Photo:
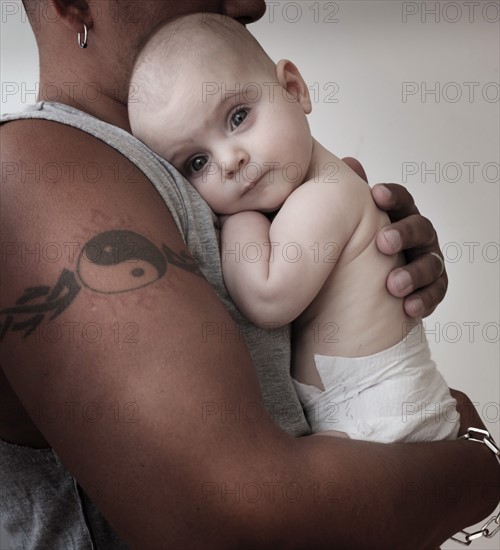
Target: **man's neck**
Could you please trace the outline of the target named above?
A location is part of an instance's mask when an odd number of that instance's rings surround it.
[[[97,84],[84,82],[80,80],[75,79],[71,82],[54,81],[53,79],[42,79],[40,83],[38,101],[48,101],[62,103],[78,109],[95,117],[103,121],[131,132],[128,117],[127,106],[123,99],[116,93],[112,90],[105,89]]]

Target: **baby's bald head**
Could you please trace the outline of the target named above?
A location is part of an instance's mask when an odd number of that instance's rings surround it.
[[[128,106],[130,122],[134,134],[146,143],[152,146],[148,130],[155,116],[155,110],[162,107],[178,94],[185,93],[186,78],[203,72],[214,76],[214,80],[225,81],[224,73],[241,68],[266,76],[267,80],[276,80],[276,66],[253,36],[247,31],[245,27],[233,19],[222,15],[206,13],[199,13],[180,17],[170,21],[154,30],[138,53],[131,79],[131,93]],[[228,87],[232,79],[228,76]]]

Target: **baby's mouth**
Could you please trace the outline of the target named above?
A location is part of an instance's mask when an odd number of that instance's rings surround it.
[[[256,187],[261,181],[265,175],[265,172],[255,179],[249,182],[244,186],[244,190],[243,194],[247,193]]]
[[[248,193],[250,191],[257,185],[257,181],[252,181],[254,182],[249,182],[244,188],[244,194]]]

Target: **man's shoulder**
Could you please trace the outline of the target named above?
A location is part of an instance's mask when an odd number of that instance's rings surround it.
[[[20,119],[3,124],[1,128],[2,158],[2,190],[6,198],[11,193],[17,196],[22,193],[35,197],[38,195],[57,194],[58,200],[62,201],[64,195],[75,189],[85,188],[85,192],[89,198],[93,195],[99,196],[119,184],[121,196],[125,197],[128,190],[132,191],[131,183],[145,189],[152,186],[141,170],[119,151],[93,135],[74,127],[59,122],[42,119]]]
[[[164,218],[170,215],[164,202],[158,200],[158,194],[150,181],[140,169],[116,149],[84,131],[53,121],[31,119],[8,122],[1,127],[2,153],[2,237],[17,241],[32,237],[35,232],[61,240],[67,232],[75,227],[87,227],[96,211],[101,212],[100,216],[115,224],[123,218],[127,218],[129,223],[148,225],[148,220],[153,217]]]
[[[92,135],[79,129],[60,122],[40,118],[26,119],[21,118],[3,123],[1,128],[2,146],[2,158],[5,162],[10,157],[25,160],[45,159],[56,155],[59,159],[65,155],[74,155],[76,151],[82,157],[96,155],[117,154],[114,150],[103,142]]]

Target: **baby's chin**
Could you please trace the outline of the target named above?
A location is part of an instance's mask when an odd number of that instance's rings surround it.
[[[216,212],[216,215],[221,216],[228,216],[232,215],[249,210],[259,212],[266,215],[275,214],[281,207],[284,203],[284,201],[279,204],[275,206],[271,206],[263,208],[247,209],[241,209],[234,211],[222,213],[220,212]]]
[[[283,205],[286,201],[289,195],[285,196],[287,197],[282,197],[271,203],[264,207],[258,209],[258,211],[265,214],[269,214],[276,213]]]
[[[272,207],[259,209],[258,211],[264,214],[271,214],[275,213],[280,209],[284,202],[282,202],[282,203],[276,206]]]

